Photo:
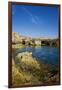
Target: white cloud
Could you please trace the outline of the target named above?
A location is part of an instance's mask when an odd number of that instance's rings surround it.
[[[37,23],[36,19],[32,17],[31,21],[32,19],[32,23],[37,24]]]
[[[24,7],[22,7],[24,11],[25,9],[25,11],[31,18],[31,22],[35,24],[37,24],[39,19],[38,17],[33,15],[28,9],[23,6]]]

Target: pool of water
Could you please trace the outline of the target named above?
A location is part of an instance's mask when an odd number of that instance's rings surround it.
[[[43,63],[53,65],[58,65],[59,60],[58,62],[59,56],[59,49],[55,47],[49,47],[46,46],[42,47],[25,47],[21,49],[17,49],[13,52],[13,56],[15,60],[15,57],[18,53],[25,52],[25,51],[32,52],[32,56],[35,58],[37,58],[35,59]]]

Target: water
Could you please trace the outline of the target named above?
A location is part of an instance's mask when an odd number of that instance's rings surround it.
[[[35,60],[39,60],[39,62],[46,64],[55,65],[53,66],[58,65],[59,53],[59,49],[55,47],[49,47],[45,46],[43,47],[25,47],[21,49],[17,49],[13,52],[13,56],[15,60],[15,56],[19,53],[27,51],[32,52],[32,56],[35,58],[37,59]]]

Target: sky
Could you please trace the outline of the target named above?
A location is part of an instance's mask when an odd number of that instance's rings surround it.
[[[58,7],[56,6],[50,7],[52,6],[38,6],[26,5],[22,5],[12,4],[12,30],[13,32],[17,32],[19,34],[23,36],[26,36],[34,38],[41,38],[39,37],[44,38],[57,38],[58,36]]]

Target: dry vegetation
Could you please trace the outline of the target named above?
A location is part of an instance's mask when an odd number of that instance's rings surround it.
[[[41,64],[34,58],[32,57],[32,53],[30,52],[22,52],[24,53],[19,53],[16,57],[16,58],[15,62],[13,58],[12,61],[12,85],[14,86],[29,85],[33,85],[42,84],[40,85],[45,84],[59,84],[59,70],[56,68],[52,69],[51,67],[47,65]]]

